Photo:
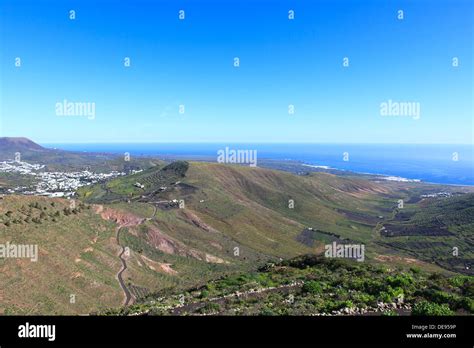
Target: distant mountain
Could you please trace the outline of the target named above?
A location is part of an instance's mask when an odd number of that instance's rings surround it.
[[[23,137],[0,137],[0,149],[2,152],[7,151],[17,152],[26,151],[46,151],[48,150],[27,138]]]

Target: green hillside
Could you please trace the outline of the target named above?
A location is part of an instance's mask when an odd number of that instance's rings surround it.
[[[446,269],[467,274],[474,274],[472,270],[474,255],[474,193],[442,198],[430,198],[416,204],[410,204],[402,209],[397,209],[392,219],[384,223],[381,232],[382,237],[380,243],[392,249],[400,250],[410,254],[420,259],[435,263]]]
[[[36,262],[23,258],[0,258],[0,314],[74,314],[87,313],[98,307],[119,306],[122,301],[122,293],[114,276],[119,268],[119,259],[115,256],[119,248],[113,241],[115,225],[102,219],[93,210],[91,206],[79,204],[72,209],[69,201],[58,199],[18,196],[7,196],[0,201],[0,244],[31,245],[38,245],[38,256]]]
[[[414,267],[428,273],[439,272],[452,276],[456,273],[472,274],[468,264],[472,259],[473,194],[467,188],[411,183],[381,182],[357,176],[316,173],[300,175],[275,170],[199,162],[178,161],[167,165],[160,164],[136,173],[78,189],[76,208],[70,208],[71,200],[20,196],[5,196],[0,202],[0,244],[9,241],[38,244],[41,255],[37,264],[13,259],[0,260],[0,285],[4,288],[0,309],[3,313],[46,313],[77,314],[93,312],[102,308],[121,307],[126,297],[124,288],[131,293],[131,303],[139,303],[153,294],[180,293],[211,284],[214,278],[231,279],[236,275],[251,274],[269,262],[277,262],[306,254],[322,254],[327,243],[365,245],[364,264],[373,265],[377,264],[408,270]],[[421,196],[445,190],[449,195],[431,198]],[[452,245],[459,247],[459,256],[452,255]],[[71,294],[77,294],[75,304],[69,304]],[[400,199],[405,202],[403,208],[398,207]],[[341,297],[341,301],[352,300]]]
[[[464,200],[459,204],[467,205],[473,194],[465,194],[461,189],[414,183],[375,182],[365,178],[347,176],[341,177],[324,173],[316,173],[300,176],[285,172],[266,169],[198,162],[189,163],[180,161],[167,166],[155,167],[134,175],[109,181],[104,185],[82,188],[78,193],[88,202],[108,203],[115,202],[129,202],[126,206],[131,207],[137,202],[157,206],[156,224],[166,233],[179,240],[185,240],[198,249],[206,248],[220,257],[234,259],[232,253],[232,243],[244,250],[257,252],[262,259],[274,257],[286,258],[309,252],[320,253],[325,244],[335,241],[361,243],[365,244],[369,260],[397,263],[417,263],[430,270],[438,270],[437,264],[449,271],[454,270],[448,264],[431,259],[430,251],[417,250],[417,255],[412,254],[407,246],[390,246],[392,242],[404,243],[412,241],[408,237],[398,238],[384,234],[382,228],[397,223],[399,214],[426,214],[425,206],[429,200],[420,199],[421,195],[442,190],[453,190],[453,198],[435,198],[430,200],[442,204],[453,199]],[[448,208],[442,208],[447,216],[453,215],[446,223],[452,231],[450,238],[464,248],[470,240],[466,237],[473,220],[468,213],[462,221],[456,220],[453,214],[459,214],[453,204]],[[209,247],[213,241],[226,245],[227,254]],[[419,219],[407,222],[409,228],[421,230],[423,226]],[[179,209],[177,205],[156,202],[183,201],[185,209]],[[398,209],[399,199],[405,200],[404,209]],[[447,260],[452,259],[452,255],[446,255]],[[249,254],[248,259],[256,257]],[[137,187],[137,183],[144,187]]]
[[[168,291],[155,296],[151,295],[131,307],[105,310],[102,314],[117,315],[355,315],[465,315],[474,313],[474,277],[464,276],[447,277],[437,274],[428,274],[416,268],[404,269],[395,269],[344,260],[334,260],[312,255],[307,255],[275,264],[269,264],[254,272],[224,277],[208,283],[204,286],[191,288],[184,292]]]

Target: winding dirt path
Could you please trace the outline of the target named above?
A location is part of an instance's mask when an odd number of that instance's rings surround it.
[[[127,306],[134,303],[135,298],[127,287],[124,281],[122,276],[123,272],[127,269],[127,265],[126,260],[124,256],[126,249],[126,247],[120,245],[120,233],[121,229],[126,226],[120,225],[116,230],[116,239],[118,246],[122,248],[122,249],[119,255],[119,258],[122,264],[122,267],[117,274],[116,277],[124,293],[124,297],[123,306]],[[153,220],[156,216],[157,208],[158,207],[154,206],[154,210],[152,215],[150,218],[144,219],[137,225],[139,225],[145,221]]]
[[[125,296],[124,300],[123,305],[126,306],[130,304],[130,302],[133,298],[132,294],[126,286],[124,280],[123,282],[122,274],[127,268],[126,259],[125,261],[124,254],[126,249],[122,245],[122,250],[119,255],[119,259],[121,260],[122,266],[121,270],[118,272],[116,276],[123,291]],[[122,226],[121,226],[117,228],[116,233],[116,237],[117,243],[120,247],[119,237]]]

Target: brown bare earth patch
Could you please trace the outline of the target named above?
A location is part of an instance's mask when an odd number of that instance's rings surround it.
[[[96,214],[100,214],[103,210],[103,208],[104,210],[103,205],[94,204],[93,206],[92,204],[93,209]]]
[[[369,183],[364,182],[363,184],[357,184],[353,183],[342,185],[340,191],[351,195],[358,198],[363,198],[368,195],[379,194],[386,194],[390,192],[390,191],[383,187]]]
[[[229,262],[222,259],[218,257],[208,254],[206,254],[205,257],[205,261],[211,263],[229,263]]]
[[[102,207],[97,210],[103,219],[116,222],[119,226],[124,227],[136,226],[137,225],[144,221],[144,219],[135,215],[128,213],[123,212],[115,209],[107,208]]]
[[[70,279],[76,279],[80,277],[82,277],[82,273],[80,272],[75,272],[71,275]]]
[[[217,230],[203,222],[195,213],[191,211],[186,209],[187,210],[181,210],[182,215],[186,218],[185,219],[189,221],[197,227],[206,231],[211,232],[218,232]]]
[[[148,228],[147,237],[148,243],[155,248],[167,254],[174,254],[182,256],[191,257],[203,261],[211,263],[227,263],[227,261],[213,255],[208,254],[189,248],[181,242],[175,240],[161,231],[157,226],[152,225]],[[130,213],[127,213],[100,205],[96,205],[95,210],[103,219],[116,222],[121,227],[133,227],[142,223],[146,220]],[[204,228],[209,230],[213,229],[204,223],[192,212],[188,212],[184,215],[193,221],[194,224],[200,224]]]
[[[201,261],[212,263],[227,263],[227,261],[212,255],[201,252],[197,250],[193,249],[187,247],[182,243],[173,239],[167,235],[163,233],[160,229],[155,226],[151,226],[148,231],[147,236],[149,244],[161,251],[168,254],[176,254],[182,256],[191,257]]]
[[[163,252],[169,254],[186,254],[186,250],[182,244],[174,240],[162,232],[155,226],[151,226],[148,230],[147,234],[147,238],[150,245]]]
[[[151,269],[156,271],[160,271],[170,275],[176,275],[179,273],[178,272],[171,268],[172,264],[168,263],[162,263],[154,261],[150,259],[145,256],[141,255],[140,257],[145,264]]]
[[[392,255],[377,255],[374,259],[381,262],[387,263],[394,262],[400,262],[408,264],[424,265],[424,262],[414,258],[410,258]]]
[[[222,245],[216,242],[210,242],[210,246],[211,245],[217,249],[222,251],[223,249]]]

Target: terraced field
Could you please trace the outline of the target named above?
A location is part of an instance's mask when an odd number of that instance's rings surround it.
[[[423,260],[435,263],[446,269],[467,274],[474,274],[472,267],[474,258],[474,193],[468,193],[451,197],[437,198],[427,198],[415,204],[410,204],[402,209],[397,209],[392,220],[385,222],[381,231],[381,243],[393,249],[402,250]]]

